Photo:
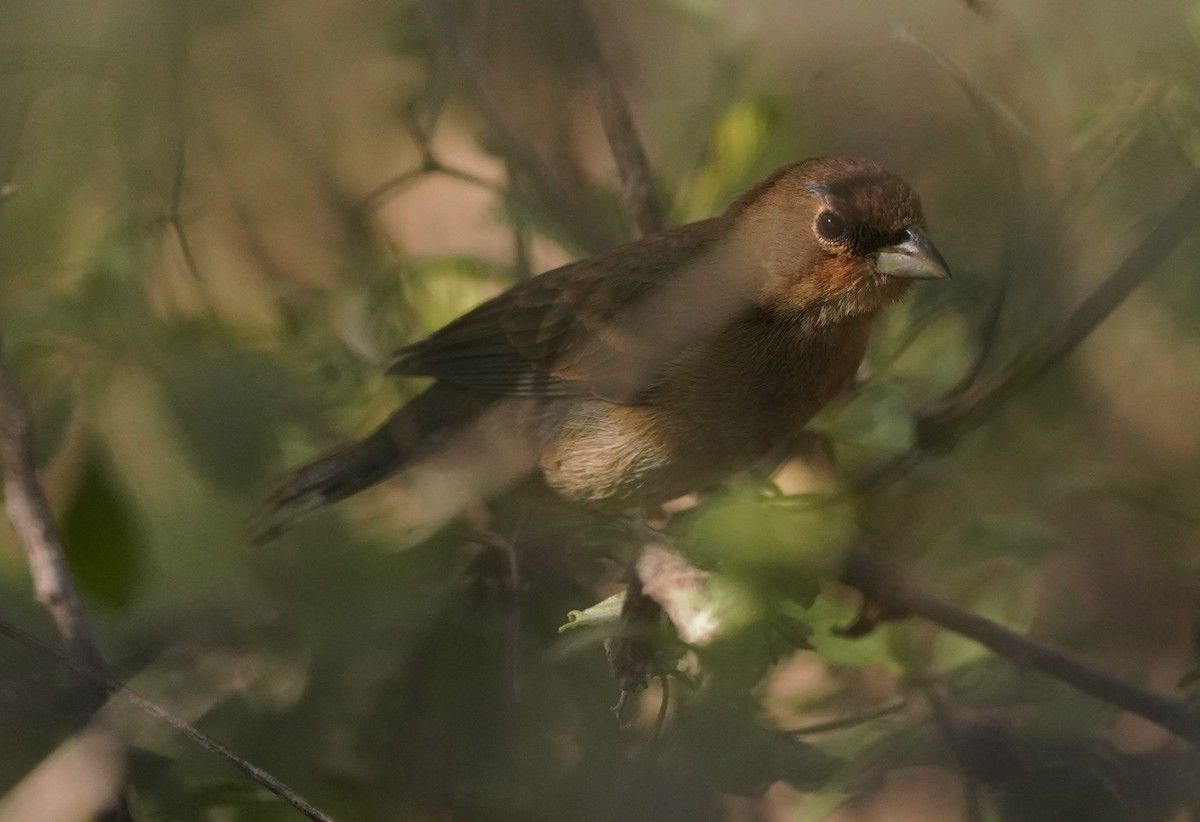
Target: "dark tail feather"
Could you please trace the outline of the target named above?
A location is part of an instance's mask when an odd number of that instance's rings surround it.
[[[492,398],[438,382],[398,410],[374,432],[362,440],[327,455],[297,470],[276,489],[253,524],[251,539],[254,544],[261,544],[280,536],[302,517],[320,508],[351,496],[391,477],[440,446],[445,435],[472,419],[492,402]]]
[[[253,526],[251,540],[256,545],[275,539],[291,527],[300,518],[320,508],[351,496],[396,474],[409,461],[398,446],[388,424],[386,423],[366,438],[327,455],[295,471],[273,492]]]

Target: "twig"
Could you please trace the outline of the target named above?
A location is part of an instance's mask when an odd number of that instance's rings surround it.
[[[642,235],[649,235],[662,230],[666,226],[662,207],[655,193],[649,163],[628,108],[627,101],[604,55],[584,0],[570,0],[576,21],[579,44],[594,88],[601,121],[621,179],[621,190],[625,205]]]
[[[95,670],[105,671],[105,663],[89,627],[85,610],[74,583],[53,516],[37,475],[33,444],[34,438],[32,415],[23,389],[9,368],[0,345],[0,472],[3,476],[5,506],[12,526],[27,557],[37,598],[48,610],[65,645],[67,656]],[[107,695],[102,689],[90,688],[82,695],[89,714],[103,704]],[[132,817],[119,790],[107,818],[129,821]],[[121,742],[101,716],[95,723],[96,732],[108,738],[114,748],[121,748]]]
[[[858,493],[877,487],[910,470],[920,461],[922,452],[948,449],[963,435],[983,422],[1009,399],[1035,381],[1068,355],[1166,261],[1183,240],[1196,228],[1200,214],[1200,180],[1198,176],[1183,196],[1144,237],[1122,262],[1076,309],[1056,331],[1029,344],[989,378],[962,382],[943,397],[916,414],[916,449],[896,456],[863,473],[852,482],[849,490]]]
[[[378,185],[364,196],[356,210],[362,215],[368,215],[376,211],[386,199],[394,193],[406,187],[427,173],[429,169],[422,165],[393,176]]]
[[[530,250],[530,233],[526,217],[519,209],[513,209],[509,216],[512,231],[513,247],[513,271],[517,281],[529,279],[533,274]],[[515,186],[519,171],[511,160],[506,160],[506,169],[510,188]]]
[[[245,760],[180,717],[128,687],[100,668],[92,665],[75,656],[60,651],[6,620],[0,619],[0,633],[43,656],[67,668],[108,695],[118,697],[139,710],[165,723],[190,739],[204,749],[226,760],[252,779],[314,822],[333,822],[332,818],[325,814],[266,771]]]
[[[795,736],[807,736],[833,732],[849,729],[901,711],[907,706],[907,700],[903,698],[896,698],[866,712],[832,719],[784,731],[784,735]]]
[[[442,164],[435,161],[435,166],[431,170],[452,178],[475,185],[499,194],[505,193],[503,187],[496,183],[480,176],[464,170]]]
[[[974,773],[974,764],[968,748],[964,743],[959,723],[950,707],[939,692],[936,684],[925,672],[921,670],[917,686],[925,698],[930,708],[934,720],[951,753],[957,762],[962,775],[963,789],[967,822],[980,822],[985,819],[979,782]]]
[[[462,4],[451,0],[420,0],[432,34],[438,39],[448,54],[458,65],[471,88],[478,108],[500,138],[505,152],[521,169],[547,207],[547,211],[589,252],[594,253],[609,249],[619,243],[619,235],[580,200],[580,193],[569,191],[539,156],[535,149],[511,123],[504,113],[502,104],[493,95],[484,78],[488,75],[468,40],[471,36],[471,25],[460,14]]]
[[[1185,703],[1137,686],[1117,678],[1074,655],[1032,638],[1015,633],[974,613],[951,604],[908,577],[897,564],[876,554],[859,551],[850,553],[841,580],[890,613],[921,616],[945,628],[975,641],[1019,666],[1030,668],[1122,709],[1141,716],[1196,746],[1200,746],[1200,716]]]
[[[188,56],[188,4],[180,3],[177,9],[174,24],[174,46],[168,60],[168,71],[171,93],[172,115],[176,130],[176,156],[166,222],[175,235],[185,267],[194,280],[201,280],[200,272],[183,221],[181,205],[186,179],[187,145],[187,127],[183,95]]]
[[[944,53],[901,26],[893,35],[893,39],[921,51],[950,79],[957,85],[975,112],[1000,170],[1001,201],[1005,210],[1001,249],[991,280],[995,285],[973,332],[976,339],[975,356],[951,394],[967,390],[983,373],[996,349],[1006,300],[1016,273],[1023,268],[1019,246],[1028,225],[1037,218],[1032,216],[1048,198],[1042,194],[1030,192],[1030,182],[1048,180],[1048,153],[1037,141],[1031,129],[1003,101],[980,86],[971,75]],[[1041,162],[1031,175],[1023,173],[1022,156]]]
[[[85,611],[73,580],[50,508],[37,476],[33,446],[33,423],[25,393],[10,370],[0,347],[0,470],[3,474],[5,505],[11,523],[27,556],[37,597],[50,613],[69,653],[94,668],[103,668],[103,660],[91,633]]]
[[[646,756],[647,760],[653,760],[660,745],[670,704],[670,676],[664,673],[658,675],[661,691],[660,702],[650,740],[646,750]]]
[[[1069,354],[1166,261],[1183,240],[1195,230],[1200,216],[1200,178],[1196,178],[1186,193],[1156,224],[1110,276],[1087,297],[1053,334],[1028,346],[990,379],[977,382],[965,391],[951,395],[920,414],[917,420],[917,443],[924,449],[949,446],[963,433],[978,424],[1015,394],[1044,374]]]

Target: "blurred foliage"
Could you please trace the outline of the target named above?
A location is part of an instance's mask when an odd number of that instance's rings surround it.
[[[473,78],[449,57],[416,1],[7,0],[0,13],[0,333],[34,405],[45,481],[101,642],[116,671],[341,819],[1182,820],[1200,817],[1195,755],[1157,729],[993,658],[976,645],[916,621],[887,624],[861,640],[841,636],[857,605],[833,580],[842,548],[867,535],[956,603],[1086,656],[1132,680],[1182,697],[1196,690],[1200,499],[1200,334],[1196,236],[1074,354],[947,452],[923,456],[904,476],[852,495],[840,489],[915,445],[915,415],[978,367],[985,374],[1060,321],[1117,264],[1200,168],[1200,2],[1161,0],[1148,4],[967,4],[933,0],[816,4],[774,0],[605,0],[589,4],[675,222],[706,218],[779,163],[821,153],[874,155],[921,191],[933,234],[956,274],[952,286],[920,288],[882,319],[855,393],[812,424],[824,443],[768,481],[735,481],[671,523],[710,584],[720,636],[681,657],[696,684],[673,682],[661,731],[657,683],[626,709],[627,730],[607,710],[617,698],[590,607],[618,591],[630,550],[622,530],[523,490],[403,551],[396,488],[383,488],[315,517],[279,544],[249,550],[244,525],[281,471],[372,426],[422,386],[381,376],[391,352],[518,280],[630,233],[602,132],[570,44],[568,5],[549,0],[449,2],[476,62]],[[216,761],[145,719],[129,715],[131,805],[138,820],[290,819],[295,815]],[[69,676],[0,643],[0,795],[79,727]],[[7,529],[0,536],[3,618],[51,631],[30,592],[22,553]],[[537,164],[516,156],[502,126],[526,141]],[[579,207],[571,213],[547,199],[556,190]]]

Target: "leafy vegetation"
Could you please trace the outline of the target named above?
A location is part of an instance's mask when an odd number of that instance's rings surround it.
[[[861,599],[837,580],[844,550],[868,540],[955,604],[1082,656],[1132,683],[1185,701],[1195,692],[1200,504],[1200,404],[1196,212],[1183,212],[1174,249],[1128,300],[997,402],[947,423],[938,404],[1050,349],[1074,311],[1195,184],[1200,154],[1200,5],[1193,0],[1084,7],[912,0],[892,4],[611,0],[588,4],[605,54],[627,98],[671,222],[706,218],[779,163],[823,153],[872,155],[915,184],[955,281],[917,290],[882,320],[855,393],[824,413],[778,474],[741,478],[672,520],[669,532],[694,566],[684,607],[719,626],[703,644],[667,644],[666,675],[612,714],[619,693],[603,650],[621,592],[634,556],[628,530],[520,489],[432,534],[414,531],[397,484],[349,501],[263,549],[247,546],[247,524],[282,471],[372,427],[423,386],[383,376],[390,354],[515,281],[634,235],[585,67],[574,49],[577,5],[560,1],[112,2],[87,8],[43,0],[0,4],[0,334],[34,407],[41,473],[102,650],[115,673],[300,792],[336,819],[1173,820],[1200,818],[1195,749],[1157,726],[1017,665],[921,618],[884,622],[862,638],[845,637]],[[130,810],[137,820],[291,819],[296,812],[162,726],[121,708]],[[0,650],[0,796],[83,724],[75,677],[5,640]],[[2,618],[49,636],[17,537],[0,528]],[[455,44],[427,15],[432,4],[453,17]]]

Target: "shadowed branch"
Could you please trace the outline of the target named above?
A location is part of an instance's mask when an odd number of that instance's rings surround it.
[[[604,55],[584,0],[570,0],[575,14],[582,53],[594,88],[601,121],[621,180],[621,190],[625,205],[642,235],[649,235],[662,230],[666,226],[662,207],[655,193],[649,163],[628,108],[627,101]]]
[[[66,648],[65,656],[93,670],[106,671],[105,663],[92,634],[85,610],[75,585],[49,504],[38,478],[34,452],[34,428],[28,401],[21,386],[9,367],[0,346],[0,472],[3,476],[4,502],[10,522],[26,555],[37,598],[49,612]],[[89,714],[104,704],[108,694],[90,681],[82,696],[85,709]],[[93,722],[93,729],[113,751],[120,751],[123,745],[101,715]],[[132,819],[119,792],[105,818],[119,820]]]
[[[919,448],[930,449],[949,446],[962,434],[976,426],[1013,396],[1043,375],[1067,356],[1105,320],[1144,282],[1161,267],[1176,249],[1200,224],[1200,181],[1195,179],[1186,193],[1143,238],[1120,264],[1076,309],[1053,333],[1030,344],[989,379],[980,380],[961,392],[950,395],[920,413],[917,419],[917,440]]]
[[[919,616],[979,643],[1018,666],[1040,672],[1094,697],[1153,722],[1195,746],[1200,746],[1200,716],[1185,703],[1128,683],[1071,654],[1035,639],[1018,634],[968,610],[957,607],[914,581],[894,562],[874,553],[855,551],[848,556],[841,576],[845,584],[859,590],[873,606],[893,616]]]
[[[477,107],[500,139],[504,152],[529,180],[537,194],[563,227],[592,254],[611,248],[619,243],[620,238],[602,219],[598,219],[586,200],[564,186],[531,144],[515,127],[485,80],[487,73],[470,41],[472,26],[461,13],[463,4],[444,0],[422,0],[421,5],[433,36],[456,64],[471,89]]]
[[[36,637],[0,618],[0,634],[9,638],[68,669],[107,695],[115,696],[143,712],[163,722],[190,739],[205,750],[222,758],[305,816],[315,822],[333,822],[332,818],[325,814],[269,773],[239,756],[180,717],[129,688],[103,670],[76,657],[62,652],[41,641]]]
[[[4,500],[11,523],[28,558],[37,598],[49,610],[67,650],[57,650],[21,629],[0,620],[0,633],[75,672],[88,686],[89,711],[101,706],[113,694],[188,736],[201,747],[229,761],[249,777],[316,822],[333,822],[277,779],[200,732],[184,720],[129,689],[110,675],[90,629],[84,607],[78,594],[47,499],[37,477],[33,445],[33,423],[27,399],[0,350],[0,470],[3,474]],[[101,712],[93,726],[116,738],[109,725],[106,712]],[[131,819],[122,801],[114,811],[116,819]]]
[[[33,446],[33,424],[26,396],[9,367],[0,348],[0,470],[3,474],[4,500],[9,519],[27,557],[37,597],[50,613],[69,653],[92,667],[102,668],[103,661],[90,629],[84,607],[76,589],[50,508],[37,476]]]

